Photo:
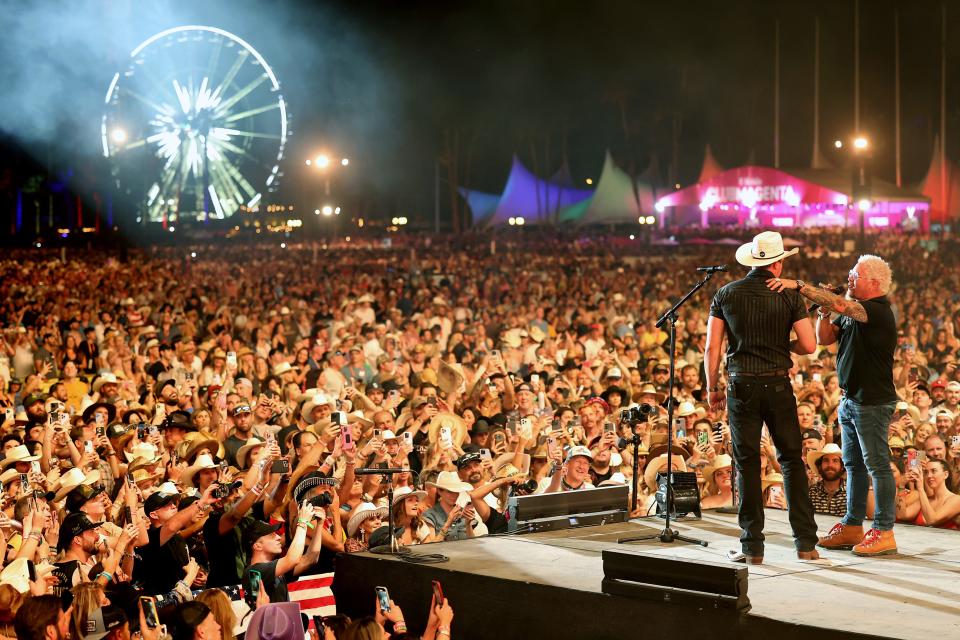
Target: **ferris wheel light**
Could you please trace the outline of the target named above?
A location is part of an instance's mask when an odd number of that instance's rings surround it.
[[[111,138],[113,142],[120,144],[124,143],[127,139],[127,134],[125,130],[121,128],[114,128],[111,133]]]

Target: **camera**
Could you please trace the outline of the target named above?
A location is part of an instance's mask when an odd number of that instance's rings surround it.
[[[216,499],[221,499],[225,498],[229,495],[230,491],[230,485],[222,483],[216,483],[214,489],[212,493],[212,497]]]
[[[649,420],[652,416],[656,416],[657,412],[657,407],[647,403],[642,403],[637,406],[623,409],[620,414],[620,420],[625,423],[634,422],[641,422]]]
[[[314,507],[325,508],[329,507],[333,501],[332,496],[328,493],[322,493],[307,500],[307,504],[314,506]]]
[[[513,493],[516,495],[529,495],[535,492],[538,485],[537,481],[533,479],[530,479],[525,482],[517,484],[513,486]]]

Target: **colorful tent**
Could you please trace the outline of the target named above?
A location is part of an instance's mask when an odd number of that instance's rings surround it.
[[[697,182],[700,183],[704,182],[718,175],[724,171],[724,169],[717,161],[712,153],[709,143],[705,146],[704,158],[700,174]]]
[[[605,156],[603,168],[594,193],[580,217],[572,218],[572,212],[565,211],[561,213],[561,220],[572,219],[581,225],[596,224],[628,224],[635,223],[640,215],[652,215],[654,200],[652,187],[648,184],[633,181],[630,176],[616,165],[608,150]],[[578,208],[577,204],[572,208]]]
[[[472,218],[472,222],[474,226],[485,224],[492,216],[495,211],[500,200],[499,195],[466,189],[461,187],[457,190],[467,203],[471,211]]]
[[[930,199],[930,216],[931,222],[939,222],[952,219],[960,212],[960,172],[956,171],[954,165],[948,158],[946,164],[946,177],[945,184],[941,184],[940,145],[938,136],[934,142],[933,152],[927,174],[921,183],[920,188],[923,195]]]
[[[501,197],[493,214],[486,224],[495,225],[507,224],[510,218],[522,217],[525,224],[551,223],[561,209],[584,200],[592,196],[592,191],[564,187],[538,178],[522,165],[518,158],[514,156],[510,174]]]

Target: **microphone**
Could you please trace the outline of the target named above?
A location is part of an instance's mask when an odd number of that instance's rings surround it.
[[[845,287],[841,286],[837,286],[830,288],[821,286],[820,288],[822,288],[836,295],[839,295],[845,292]],[[811,313],[819,309],[821,305],[814,303],[808,309],[808,313]]]
[[[696,271],[700,272],[704,272],[708,274],[712,274],[718,272],[728,272],[728,268],[727,265],[717,265],[713,266],[705,266],[697,267]]]
[[[405,472],[405,470],[401,468],[359,468],[354,471],[354,475],[391,475]]]

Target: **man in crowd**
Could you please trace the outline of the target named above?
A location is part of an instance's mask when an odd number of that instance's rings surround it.
[[[842,459],[842,451],[838,445],[830,443],[818,451],[811,451],[808,455],[808,466],[816,470],[819,480],[812,484],[809,491],[811,501],[816,512],[837,516],[843,516],[846,511],[847,495],[843,479],[844,469]]]

